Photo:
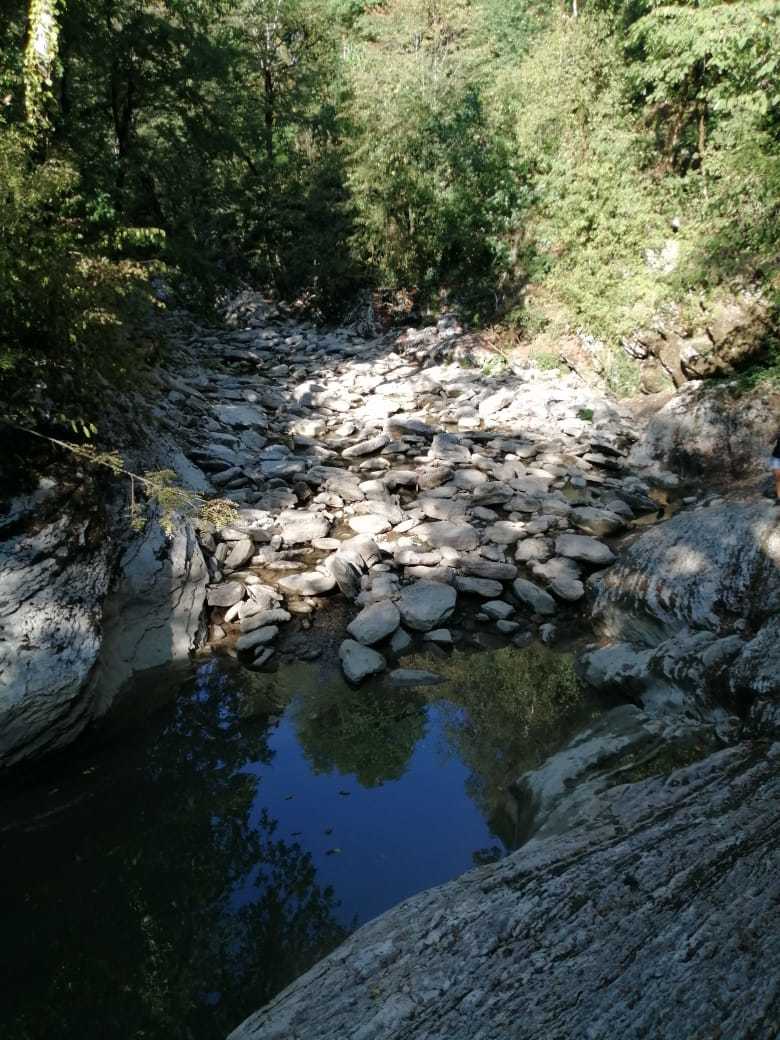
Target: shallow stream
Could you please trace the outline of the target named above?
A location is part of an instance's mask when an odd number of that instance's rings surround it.
[[[434,659],[420,655],[405,664],[435,670],[447,680],[439,686],[395,691],[381,681],[353,690],[331,661],[291,664],[269,674],[247,672],[229,658],[213,658],[175,679],[177,690],[158,710],[44,779],[1,800],[3,926],[0,1034],[5,1040],[171,1040],[220,1038],[338,943],[349,931],[404,898],[517,848],[528,831],[529,806],[519,805],[510,787],[519,774],[536,766],[605,707],[579,689],[570,654],[535,645],[476,653],[459,651]],[[134,691],[132,703],[146,707],[156,696],[150,683]]]

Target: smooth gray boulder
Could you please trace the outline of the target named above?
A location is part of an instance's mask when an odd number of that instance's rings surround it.
[[[556,539],[555,550],[558,555],[598,566],[610,565],[616,559],[615,555],[607,545],[588,535],[562,534]]]
[[[746,473],[766,469],[767,458],[777,435],[777,417],[780,412],[780,392],[768,385],[746,392],[736,393],[734,383],[695,382],[686,385],[650,419],[630,455],[629,465],[641,469],[670,471],[681,476],[715,475],[719,478],[730,475],[742,479]]]
[[[475,1040],[548,1040],[552,1037],[619,1037],[623,1040],[688,1036],[693,1022],[697,1036],[769,1038],[775,1034],[780,996],[780,937],[773,923],[780,898],[780,873],[774,867],[780,842],[780,743],[758,754],[751,744],[726,749],[672,774],[615,786],[566,815],[566,798],[556,812],[557,824],[502,861],[472,871],[457,880],[414,896],[358,930],[341,946],[234,1031],[228,1040]]]
[[[358,683],[370,675],[379,673],[385,669],[386,665],[385,659],[377,652],[352,639],[342,641],[339,651],[339,656],[343,672],[350,681]]]
[[[406,626],[417,631],[427,632],[436,628],[453,614],[457,598],[457,592],[452,586],[438,582],[426,580],[420,580],[402,590],[398,603],[401,618]]]
[[[468,576],[456,576],[454,580],[455,587],[458,592],[479,596],[488,599],[494,599],[500,596],[503,591],[503,587],[500,581],[487,578],[474,577]]]
[[[395,604],[389,600],[384,600],[365,607],[347,627],[349,634],[356,640],[365,645],[373,645],[395,632],[400,623],[400,613]]]
[[[512,589],[516,597],[523,603],[530,607],[535,613],[548,616],[554,614],[557,608],[555,601],[547,592],[528,580],[518,578],[513,582]]]

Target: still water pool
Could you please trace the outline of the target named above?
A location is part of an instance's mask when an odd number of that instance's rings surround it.
[[[247,672],[227,657],[199,665],[181,679],[176,695],[150,718],[18,793],[6,792],[0,807],[2,922],[0,1034],[5,1040],[208,1040],[221,1037],[362,923],[422,888],[444,882],[475,865],[500,857],[523,841],[528,815],[509,790],[517,775],[535,766],[603,708],[579,689],[569,655],[535,646],[407,662],[439,672],[447,680],[439,686],[397,692],[382,682],[353,691],[332,663],[297,663],[269,675]],[[132,694],[136,705],[153,692],[142,688]]]

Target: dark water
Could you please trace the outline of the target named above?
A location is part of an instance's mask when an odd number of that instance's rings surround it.
[[[456,876],[475,864],[498,858],[522,841],[527,819],[508,788],[519,773],[535,766],[601,709],[579,691],[568,655],[533,647],[408,662],[446,674],[447,684],[420,691],[395,691],[380,683],[353,691],[332,665],[300,663],[268,676],[247,672],[228,659],[202,664],[185,680],[176,698],[145,722],[24,793],[6,796],[0,806],[2,917],[0,1035],[6,1040],[156,1040],[220,1038],[362,923],[413,893]],[[138,689],[133,696],[141,705],[151,690]]]

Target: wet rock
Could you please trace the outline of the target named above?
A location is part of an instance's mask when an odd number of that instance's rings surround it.
[[[400,614],[398,609],[392,601],[386,600],[366,606],[347,627],[348,633],[356,640],[365,645],[371,645],[384,639],[395,631],[400,623]]]
[[[413,644],[411,636],[402,628],[398,628],[391,638],[390,645],[391,652],[398,657],[409,651]]]
[[[421,580],[402,590],[398,604],[402,620],[406,626],[415,630],[425,632],[433,630],[442,622],[448,619],[453,613],[458,595],[452,586],[430,581]]]
[[[342,642],[339,651],[339,656],[343,672],[351,682],[358,683],[370,675],[379,673],[385,669],[386,663],[382,655],[354,640],[348,639]]]
[[[449,629],[443,628],[424,633],[423,640],[442,646],[452,646],[453,640],[453,636]]]
[[[495,620],[506,620],[511,617],[514,612],[514,608],[510,604],[500,600],[492,600],[483,604],[481,609],[487,616]]]
[[[565,575],[561,575],[553,578],[550,582],[550,590],[561,599],[570,602],[575,602],[580,600],[584,596],[585,590],[584,584],[580,580],[569,577]]]

